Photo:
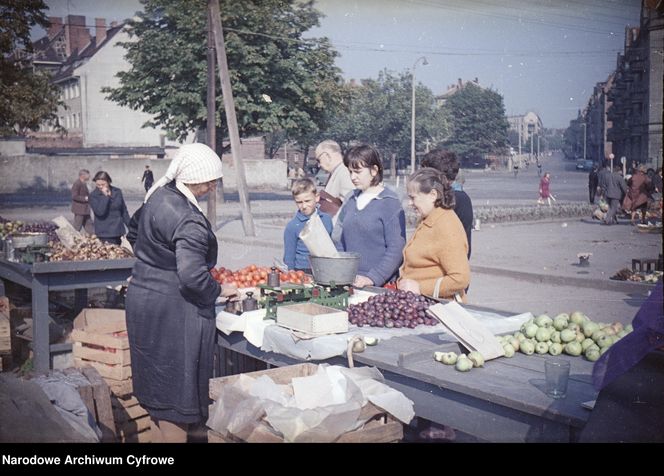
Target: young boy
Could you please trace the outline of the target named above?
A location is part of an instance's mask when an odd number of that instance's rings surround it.
[[[295,216],[287,225],[284,232],[284,263],[288,266],[289,270],[301,270],[310,274],[309,252],[307,247],[299,237],[300,232],[313,214],[318,213],[325,228],[330,235],[333,229],[332,220],[329,215],[318,210],[319,194],[313,181],[309,178],[295,179],[291,190],[294,200],[298,208],[298,211]]]

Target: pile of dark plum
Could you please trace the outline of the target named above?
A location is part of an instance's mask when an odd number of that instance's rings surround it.
[[[349,306],[348,313],[350,323],[359,327],[367,326],[391,328],[414,328],[419,325],[435,326],[439,321],[435,318],[431,317],[425,312],[427,308],[437,302],[424,296],[417,295],[409,291],[402,291],[398,290],[370,297],[366,302]]]

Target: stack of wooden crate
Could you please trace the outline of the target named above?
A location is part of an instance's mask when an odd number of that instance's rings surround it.
[[[132,393],[130,357],[124,310],[106,309],[85,309],[74,319],[74,328],[71,335],[75,365],[79,367],[91,366],[95,368],[111,388],[111,397],[117,437],[121,442],[149,442],[149,415],[138,403]]]

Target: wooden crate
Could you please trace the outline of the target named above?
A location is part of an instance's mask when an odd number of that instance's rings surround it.
[[[313,336],[321,336],[331,334],[348,332],[348,312],[314,303],[299,303],[301,304],[285,305],[277,307],[277,314],[276,323],[280,326],[306,333]]]
[[[113,413],[119,441],[124,442],[149,442],[150,432],[149,433],[150,423],[149,415],[146,410],[141,406],[136,398],[132,396],[128,398],[120,398],[114,395],[112,399]]]
[[[74,319],[74,327],[70,338],[73,342],[73,355],[76,366],[93,366],[105,378],[111,381],[123,381],[131,377],[129,345],[126,329],[125,314],[123,310],[100,309],[85,309]]]
[[[403,437],[403,427],[402,423],[373,404],[369,403],[363,407],[359,419],[368,419],[367,423],[361,428],[341,435],[335,442],[346,443],[367,443],[372,442],[376,443],[399,442]],[[260,421],[255,424],[248,437],[243,440],[239,440],[232,435],[225,436],[213,430],[208,430],[208,442],[229,442],[284,443],[283,437],[273,431],[265,421]],[[277,384],[289,384],[293,378],[310,376],[317,372],[318,366],[310,363],[304,363],[295,365],[248,373],[244,375],[256,378],[264,375],[269,376]],[[240,377],[239,374],[223,377],[210,379],[209,392],[211,400],[218,400],[222,386],[234,384]]]

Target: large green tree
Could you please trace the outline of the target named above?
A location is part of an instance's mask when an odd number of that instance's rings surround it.
[[[393,155],[404,160],[410,157],[412,92],[412,76],[407,73],[396,75],[385,70],[379,73],[378,79],[363,79],[360,85],[346,83],[343,103],[327,133],[345,148],[357,141],[371,144],[377,147],[386,158]],[[436,109],[433,92],[419,83],[416,88],[416,149],[421,150],[426,142],[434,143],[446,137],[446,122],[444,112]]]
[[[450,129],[450,136],[443,141],[443,145],[454,151],[463,159],[469,160],[483,157],[487,154],[500,154],[505,152],[507,145],[507,133],[509,126],[506,116],[502,96],[493,90],[484,89],[469,82],[465,87],[450,97],[442,107],[449,119]]]
[[[259,134],[269,134],[273,137],[287,137],[292,140],[303,141],[325,127],[330,115],[326,112],[339,99],[340,75],[334,61],[337,54],[326,38],[304,39],[302,34],[319,24],[320,13],[314,8],[312,1],[282,0],[221,0],[221,12],[227,55],[240,135],[244,137]],[[188,133],[206,127],[206,0],[140,0],[145,9],[127,24],[133,41],[123,43],[131,69],[119,74],[120,87],[105,90],[109,98],[123,105],[152,114],[154,119],[145,126],[161,125],[172,138],[183,139]],[[217,74],[217,126],[220,130],[219,139],[229,136]]]
[[[60,103],[58,88],[51,85],[46,74],[34,73],[29,67],[29,55],[33,50],[30,38],[30,29],[36,25],[47,27],[48,21],[43,11],[48,8],[42,0],[0,0],[0,135],[24,134],[29,130],[36,130],[44,120],[57,121],[56,109]]]

